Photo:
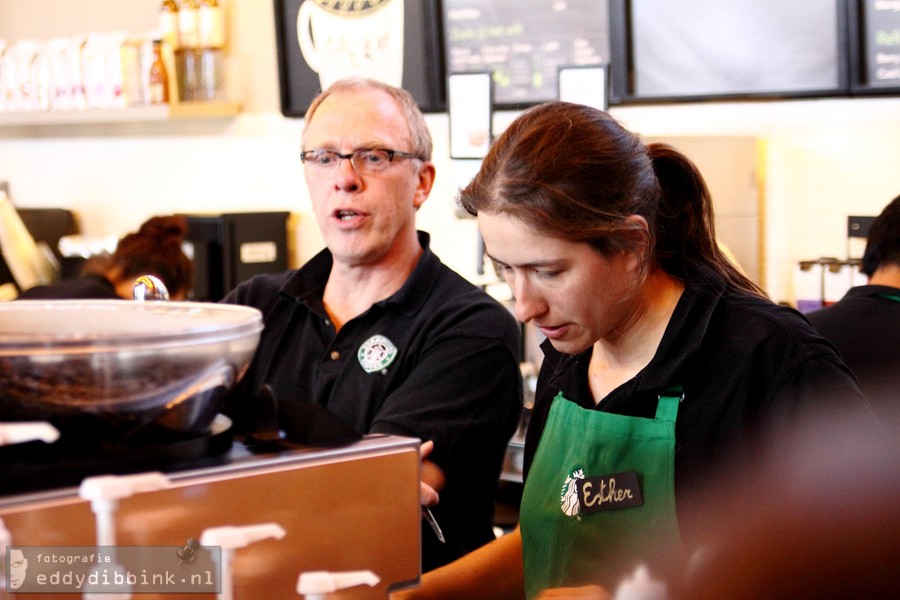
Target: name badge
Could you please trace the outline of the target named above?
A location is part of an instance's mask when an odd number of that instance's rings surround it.
[[[623,509],[642,505],[643,501],[637,471],[627,471],[613,474],[587,478],[576,480],[577,491],[581,512],[586,514],[604,511]]]

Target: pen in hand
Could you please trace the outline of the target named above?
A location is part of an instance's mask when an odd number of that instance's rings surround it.
[[[442,543],[446,543],[445,537],[431,510],[426,506],[422,504],[422,512],[423,516],[430,526],[435,533],[438,539]]]

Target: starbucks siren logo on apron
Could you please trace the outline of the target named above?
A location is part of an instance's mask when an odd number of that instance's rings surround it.
[[[578,466],[572,469],[562,486],[560,497],[560,508],[565,515],[579,518],[580,506],[578,495],[578,491],[577,480],[585,478],[583,467]]]

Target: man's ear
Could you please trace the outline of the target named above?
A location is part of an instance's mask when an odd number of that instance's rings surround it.
[[[413,200],[415,209],[418,210],[428,197],[433,186],[436,174],[436,170],[434,164],[429,161],[425,161],[418,171],[418,183],[415,196]]]

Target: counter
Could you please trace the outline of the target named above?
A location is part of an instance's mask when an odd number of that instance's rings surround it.
[[[277,522],[287,533],[282,539],[267,539],[235,552],[232,566],[235,598],[259,598],[263,590],[268,598],[297,598],[296,587],[300,572],[371,570],[381,579],[375,587],[362,586],[341,596],[347,598],[386,598],[389,588],[416,583],[420,574],[419,440],[394,436],[368,436],[360,442],[332,449],[298,449],[254,456],[237,443],[225,464],[168,474],[169,485],[164,489],[136,494],[120,500],[115,514],[116,546],[171,546],[173,562],[189,540],[200,540],[205,529]],[[79,497],[77,488],[66,489],[0,498],[0,516],[11,535],[11,546],[95,546],[95,519],[90,502]],[[172,600],[179,595],[159,594],[159,599]],[[29,594],[29,598],[50,597],[44,594]]]

